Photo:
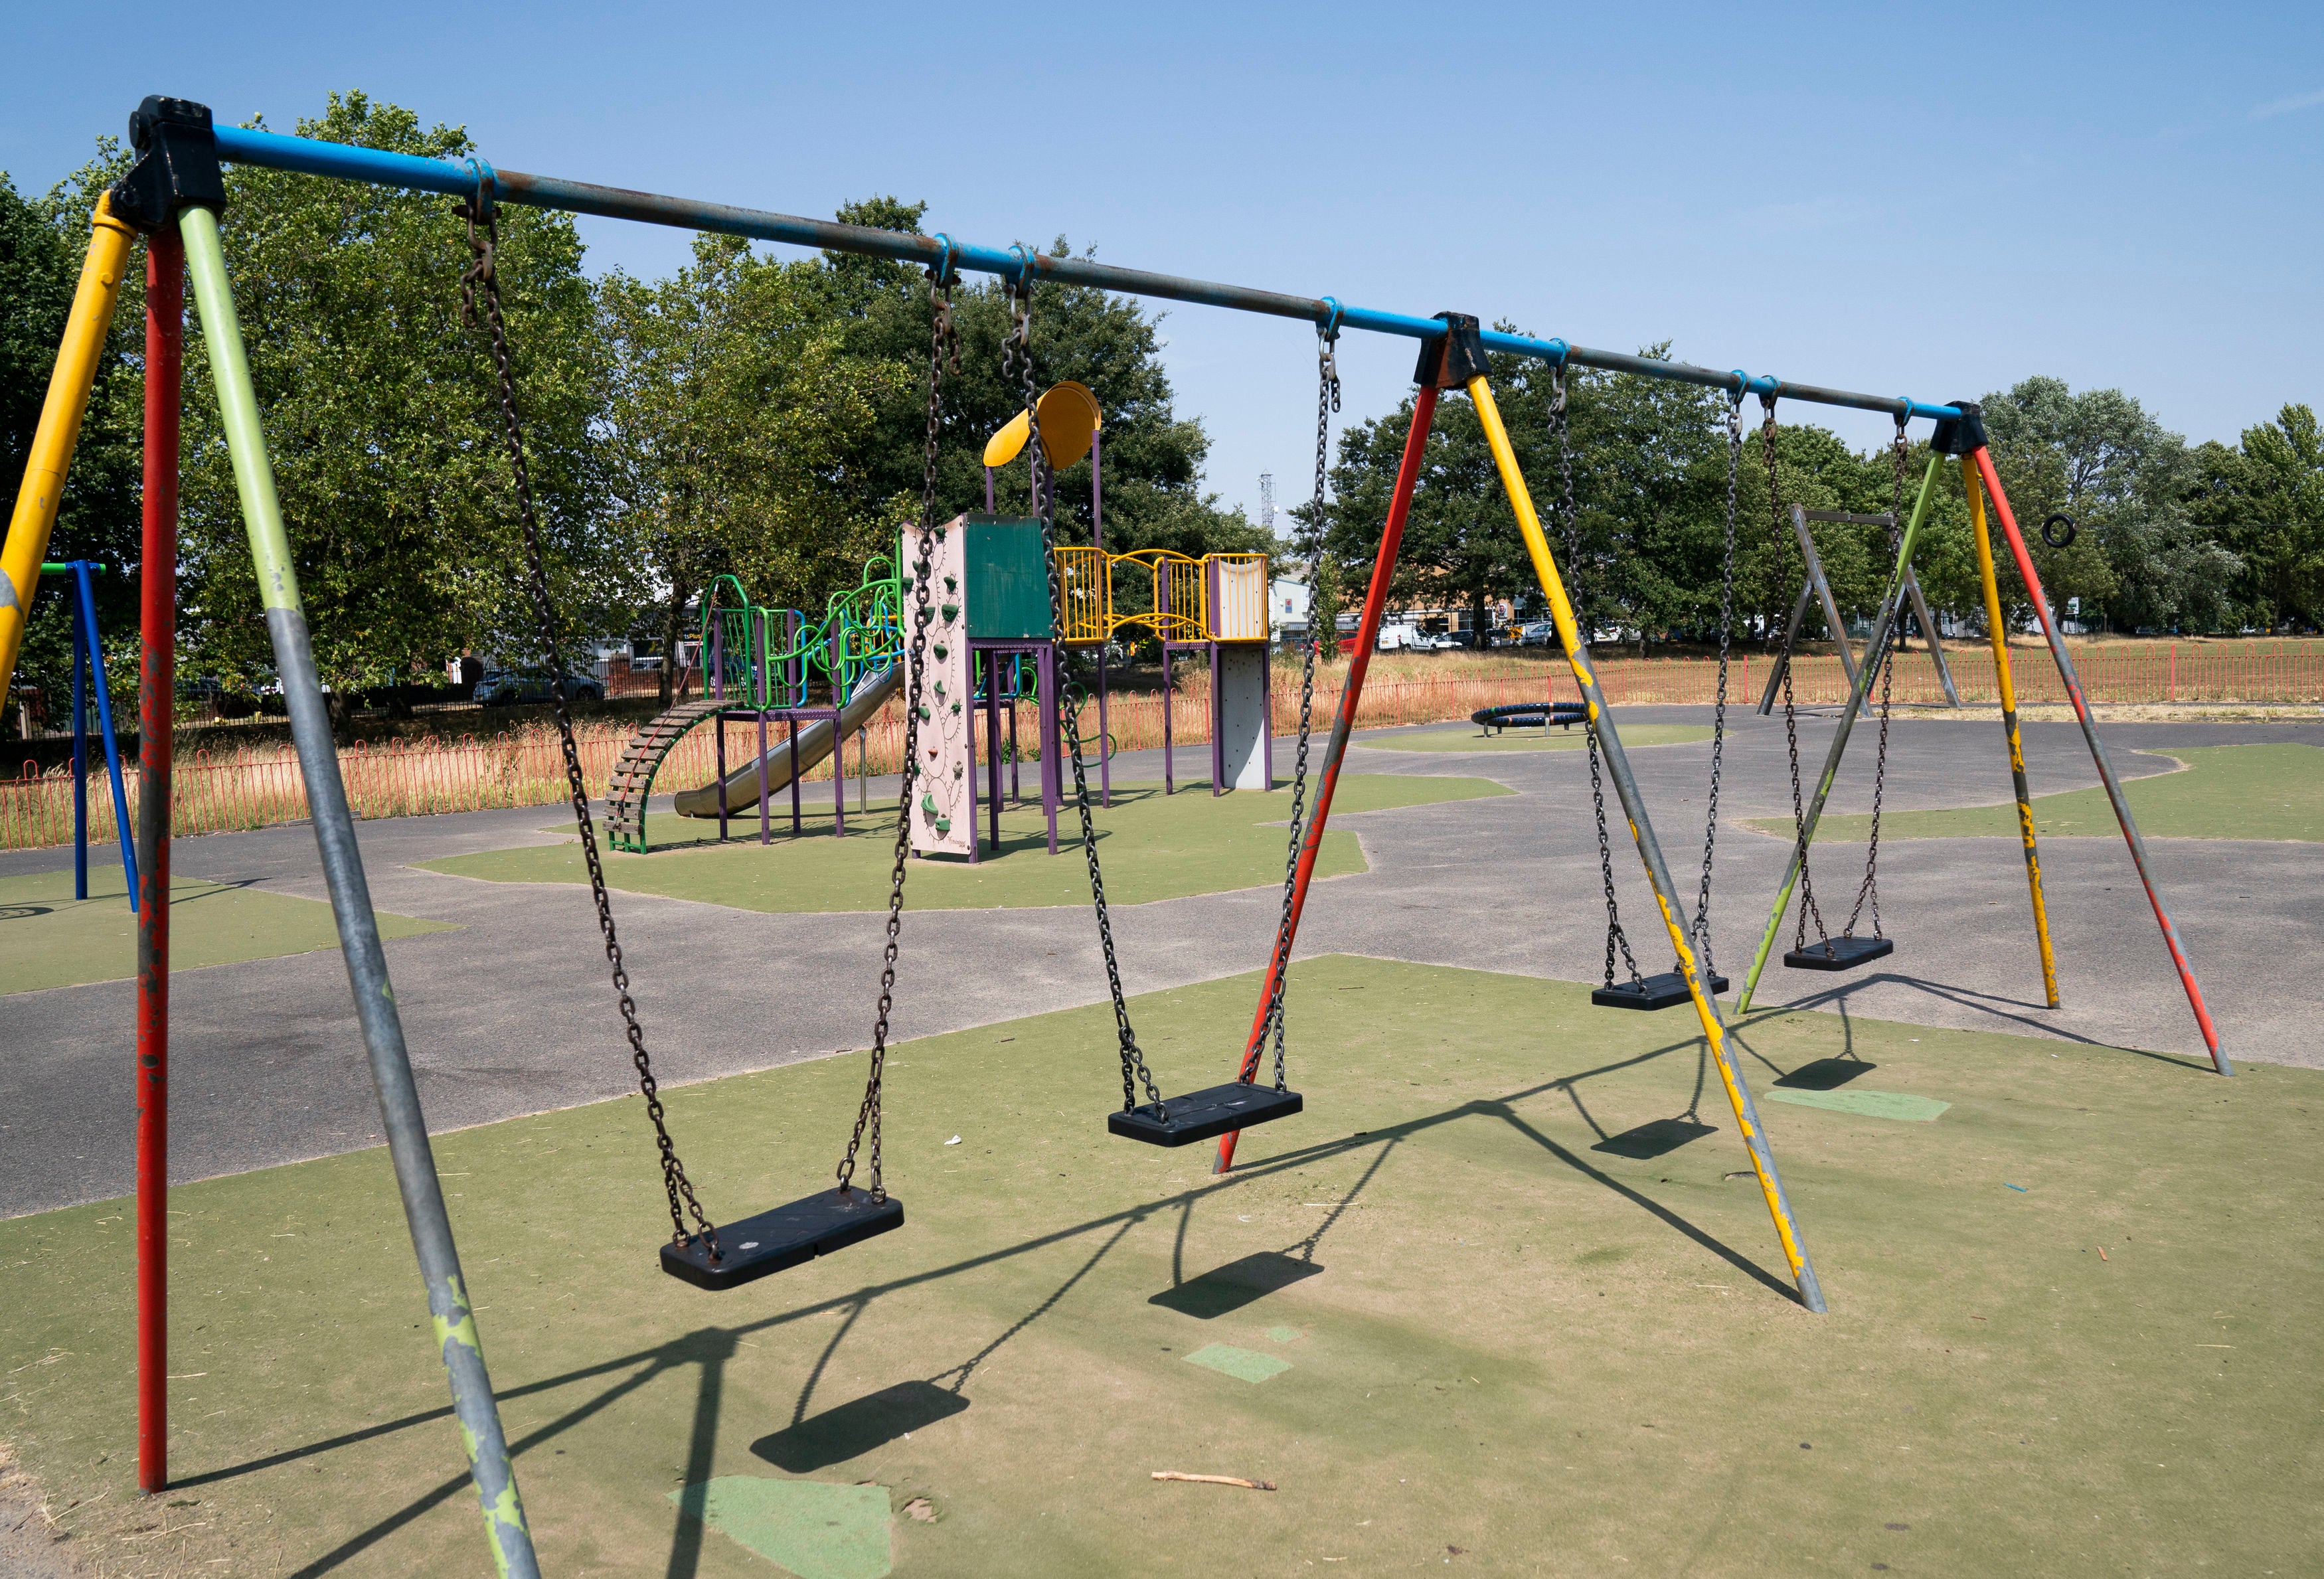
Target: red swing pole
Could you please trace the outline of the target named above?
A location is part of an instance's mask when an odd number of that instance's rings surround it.
[[[138,1482],[143,1492],[158,1493],[167,1485],[167,1070],[171,783],[184,254],[178,230],[164,226],[148,238],[142,544],[140,571],[141,629],[138,971],[134,1099]]]
[[[2117,779],[2098,735],[2089,707],[1987,447],[1980,441],[1971,455],[2043,631],[2064,688],[2074,710],[2215,1067],[2224,1076],[2234,1073],[2171,917],[2150,873],[2142,839]]]
[[[1287,965],[1376,640],[1438,395],[1435,386],[1425,383],[1419,389],[1395,485],[1313,809],[1308,815],[1295,873],[1289,924],[1279,931],[1262,986],[1239,1078],[1242,1084],[1253,1083],[1262,1055],[1269,1009]],[[1215,1174],[1231,1169],[1240,1130],[1221,1136]],[[1311,627],[1310,641],[1319,638]]]

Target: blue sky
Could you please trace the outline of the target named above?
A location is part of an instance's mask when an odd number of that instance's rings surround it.
[[[33,189],[67,171],[148,92],[171,92],[284,129],[347,87],[468,128],[499,165],[816,216],[874,192],[930,201],[929,226],[993,245],[1065,235],[1111,261],[1424,314],[1449,307],[1608,349],[1670,338],[1683,358],[1885,393],[1969,397],[2037,372],[2128,391],[2190,439],[2229,438],[2292,400],[2318,403],[2324,345],[2318,192],[2324,170],[2324,6],[1960,5],[1943,33],[1935,6],[494,6],[114,5],[99,31],[76,8],[8,0],[0,20],[21,69],[0,105],[0,166]],[[1255,508],[1259,471],[1301,497],[1312,457],[1312,333],[1303,326],[1174,306],[1165,328],[1180,403],[1214,435],[1209,485]],[[1351,420],[1384,411],[1406,392],[1411,343],[1355,336],[1343,354]],[[659,272],[683,260],[681,234],[585,220],[592,266]],[[1885,418],[1818,417],[1861,445],[1883,437]]]

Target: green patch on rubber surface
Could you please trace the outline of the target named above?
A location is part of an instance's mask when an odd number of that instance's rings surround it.
[[[1293,1368],[1290,1362],[1269,1355],[1222,1344],[1213,1343],[1185,1356],[1185,1362],[1200,1366],[1247,1382],[1263,1382]]]
[[[2122,780],[2124,795],[2144,836],[2315,842],[2324,839],[2324,749],[2294,742],[2151,750],[2143,754],[2177,759],[2183,769]],[[2017,837],[2020,834],[2015,801],[1994,805],[1940,810],[1886,811],[1881,821],[1882,838],[1911,839],[1947,837]],[[2038,837],[2121,836],[2120,828],[2102,785],[2034,798],[2033,804]],[[1870,836],[1868,814],[1822,817],[1817,827],[1817,843],[1863,841]],[[1794,832],[1789,817],[1751,819],[1747,826],[1789,840]],[[1998,782],[2007,787],[2007,762],[1994,740]],[[2117,771],[2132,756],[2126,752],[2116,761]]]
[[[1953,1105],[1947,1102],[1916,1094],[1863,1089],[1825,1091],[1772,1087],[1765,1094],[1768,1100],[1868,1117],[1918,1122],[1932,1122]]]
[[[801,1579],[883,1579],[891,1570],[891,1519],[889,1491],[878,1485],[837,1484],[733,1475],[715,1478],[668,1494],[687,1513]]]
[[[2310,1574],[2318,1543],[2312,1482],[2288,1470],[2324,1391],[2324,1071],[2247,1063],[2228,1081],[2184,1058],[1785,1008],[1737,1020],[1730,1045],[1753,1071],[1852,1056],[1884,1089],[1952,1101],[1940,1123],[1882,1122],[1762,1101],[1758,1111],[1831,1309],[1812,1316],[1794,1302],[1761,1189],[1692,1026],[1590,1007],[1588,983],[1327,956],[1294,965],[1292,1074],[1307,1110],[1244,1134],[1231,1173],[1213,1175],[1211,1147],[1162,1152],[1105,1134],[1120,1094],[1108,1001],[893,1045],[885,1082],[884,1180],[908,1208],[904,1228],[720,1297],[665,1276],[655,1254],[669,1221],[651,1124],[633,1095],[430,1138],[544,1572],[753,1579],[782,1571],[669,1501],[681,1486],[739,1478],[888,1487],[895,1572],[956,1579],[1474,1570],[1516,1576],[1648,1573],[1676,1551],[1703,1575],[1848,1574]],[[171,1464],[199,1508],[171,1510],[168,1564],[187,1574],[321,1571],[466,1579],[485,1566],[483,1537],[388,1158],[377,1149],[172,1187]],[[0,1223],[0,1428],[92,1573],[153,1568],[156,1502],[135,1496],[134,1213],[111,1201]],[[670,1129],[707,1213],[726,1223],[828,1182],[864,1092],[860,1054],[661,1089]],[[1220,1079],[1244,1043],[1259,985],[1253,973],[1136,996],[1133,1022],[1165,1090]],[[1316,1269],[1209,1325],[1154,1298],[1263,1256]],[[1276,1324],[1301,1329],[1296,1375],[1252,1385],[1178,1359],[1217,1337],[1255,1351]],[[1719,1128],[1652,1159],[1592,1150],[1601,1139],[1688,1111]],[[1275,1480],[1278,1495],[1151,1482],[1157,1469]],[[574,1047],[627,1072],[618,1039]]]
[[[123,868],[116,864],[90,867],[88,900],[73,900],[74,877],[69,870],[0,877],[0,995],[129,978],[137,973],[137,917],[129,910]],[[172,972],[337,948],[339,941],[331,908],[327,902],[257,889],[174,876],[171,883],[170,953]],[[380,936],[391,939],[457,929],[453,924],[375,912]]]
[[[1588,738],[1582,725],[1551,730],[1545,736],[1541,730],[1514,728],[1489,734],[1474,725],[1356,738],[1353,743],[1373,749],[1423,753],[1494,753],[1513,751],[1582,750]],[[1618,721],[1618,736],[1626,748],[1685,743],[1710,740],[1713,731],[1705,725],[1642,724],[1621,727]]]
[[[847,816],[848,837],[832,838],[827,800],[805,837],[790,839],[787,816],[775,819],[775,843],[756,844],[756,816],[735,818],[727,845],[708,839],[642,855],[606,853],[605,877],[613,888],[771,913],[873,911],[886,909],[894,840],[893,807]],[[1182,782],[1174,796],[1157,784],[1115,784],[1111,808],[1093,807],[1110,903],[1135,904],[1282,882],[1289,794],[1242,790],[1214,798],[1206,781]],[[909,863],[905,900],[908,910],[942,910],[1088,905],[1089,886],[1072,801],[1059,809],[1057,857],[1047,854],[1047,823],[1035,798],[1002,811],[1002,851],[972,865],[964,858],[918,859]],[[1341,778],[1315,869],[1320,878],[1367,871],[1358,836],[1340,819],[1362,813],[1511,794],[1504,786],[1477,778],[1354,774]],[[428,870],[498,882],[586,882],[586,869],[576,842],[453,856],[423,863]],[[657,813],[649,830],[652,837],[702,837],[703,822]],[[981,840],[990,822],[981,811],[977,824]]]

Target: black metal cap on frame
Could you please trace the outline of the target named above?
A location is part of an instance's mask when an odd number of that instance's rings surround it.
[[[1463,388],[1472,379],[1488,372],[1480,321],[1475,316],[1451,312],[1440,312],[1433,316],[1447,323],[1446,334],[1423,342],[1414,377],[1415,383],[1443,389]]]
[[[148,235],[171,223],[182,208],[198,206],[222,211],[226,201],[209,106],[192,101],[155,95],[147,97],[129,118],[129,135],[138,156],[131,170],[109,190],[111,213]]]
[[[1987,440],[1981,419],[1981,408],[1978,403],[1966,401],[1951,402],[1961,415],[1939,419],[1931,440],[1932,448],[1938,453],[1952,457],[1965,457],[1987,446]]]

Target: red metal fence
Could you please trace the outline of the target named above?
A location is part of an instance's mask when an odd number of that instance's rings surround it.
[[[558,804],[565,796],[561,753],[554,731],[536,726],[480,739],[402,741],[344,748],[340,759],[355,815],[365,818]],[[2075,659],[2089,698],[2107,703],[2324,704],[2324,651],[2209,651],[2163,642],[2086,648]],[[294,753],[279,745],[220,753],[195,751],[177,762],[172,826],[179,837],[302,821],[309,812]],[[1575,694],[1562,665],[1480,660],[1422,679],[1376,678],[1367,688],[1356,722],[1362,728],[1464,718],[1478,707]],[[71,840],[71,784],[68,769],[43,772],[28,762],[20,778],[0,780],[0,849],[61,845]],[[1613,706],[1712,701],[1716,665],[1702,659],[1626,660],[1600,660],[1600,682]],[[1110,696],[1107,719],[1117,752],[1160,746],[1164,697],[1143,691]],[[901,758],[901,710],[892,704],[846,750],[846,772],[894,773]],[[658,774],[658,789],[690,788],[710,780],[717,761],[715,731],[704,727],[681,740]],[[626,725],[584,724],[577,735],[591,792],[600,795],[631,730]],[[2045,650],[2013,649],[2012,669],[2021,705],[2067,699]],[[1187,745],[1208,741],[1207,677],[1196,670],[1171,697],[1173,736]],[[1794,695],[1803,703],[1843,703],[1848,685],[1838,657],[1804,657],[1796,667]],[[1990,648],[1948,645],[1949,661],[1965,703],[1997,701]],[[1899,655],[1894,690],[1898,702],[1937,705],[1944,699],[1924,650]],[[1737,655],[1730,674],[1730,702],[1754,706],[1769,671],[1764,654]],[[101,770],[90,775],[91,841],[101,847],[114,840],[111,796]],[[1277,732],[1296,727],[1297,672],[1278,667],[1272,676]],[[1338,702],[1339,671],[1318,677],[1317,728],[1327,730]],[[1018,703],[1017,737],[1027,757],[1038,754],[1033,704]],[[748,761],[756,728],[729,725],[728,765]],[[1093,706],[1082,719],[1088,750],[1094,753],[1097,721]],[[827,780],[827,763],[805,776]],[[127,776],[134,816],[135,773]]]

